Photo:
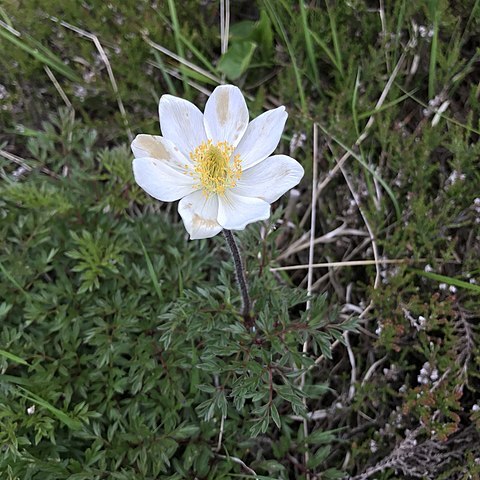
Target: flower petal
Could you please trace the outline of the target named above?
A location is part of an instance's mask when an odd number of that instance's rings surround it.
[[[147,157],[161,160],[166,163],[171,167],[184,173],[187,167],[193,168],[193,163],[186,157],[183,154],[175,144],[168,140],[160,136],[138,134],[131,144],[131,148],[136,158],[143,158]]]
[[[220,232],[223,228],[217,223],[218,207],[218,199],[216,195],[211,195],[207,197],[202,191],[197,191],[181,199],[179,203],[178,209],[191,240],[196,239],[209,238],[214,236]]]
[[[203,120],[203,115],[199,109],[189,101],[170,95],[163,95],[160,100],[159,105],[159,110],[160,124],[163,137],[174,143],[188,159],[191,151],[203,142],[207,140]]]
[[[175,201],[193,192],[197,189],[195,179],[173,167],[168,163],[160,159],[148,157],[142,158],[135,158],[133,162],[133,170],[135,179],[138,185],[150,195],[155,198],[162,201]]]
[[[270,205],[266,202],[258,198],[246,197],[237,194],[231,190],[220,196],[219,197],[218,223],[225,229],[243,230],[247,224],[266,219],[270,217]]]
[[[253,166],[259,163],[270,155],[276,148],[280,140],[288,115],[283,106],[267,111],[250,122],[246,131],[236,149],[234,153],[235,155],[239,154],[242,162],[242,167],[244,170]]]
[[[236,186],[232,188],[232,192],[241,196],[259,198],[269,203],[273,203],[275,201],[286,192],[298,184],[304,175],[304,169],[297,161],[290,157],[285,155],[276,155],[268,158],[256,165],[243,172],[241,177],[237,182]]]
[[[248,109],[244,98],[239,88],[232,85],[223,85],[215,88],[205,105],[204,122],[205,128],[208,138],[216,142],[221,142],[226,141],[235,147],[239,143],[248,125],[249,117]]]

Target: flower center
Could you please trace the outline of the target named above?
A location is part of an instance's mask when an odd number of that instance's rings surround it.
[[[242,173],[240,156],[236,155],[231,159],[235,147],[227,142],[219,142],[215,144],[210,139],[206,142],[203,142],[190,153],[190,158],[194,163],[194,171],[200,182],[200,186],[206,195],[213,194],[223,194],[227,188],[231,188],[235,186],[237,181],[240,177]]]

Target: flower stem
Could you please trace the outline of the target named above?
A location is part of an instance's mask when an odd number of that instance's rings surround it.
[[[246,326],[250,329],[254,327],[254,319],[251,311],[252,309],[245,272],[243,264],[238,247],[232,232],[229,230],[224,229],[223,232],[228,245],[231,252],[236,272],[236,277],[241,295],[242,299],[242,309],[241,314],[244,320]]]

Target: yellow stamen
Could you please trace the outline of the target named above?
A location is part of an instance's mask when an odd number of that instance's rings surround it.
[[[231,188],[235,186],[237,181],[240,177],[242,172],[240,156],[236,155],[231,159],[235,147],[227,142],[218,142],[214,144],[211,139],[206,142],[203,142],[190,153],[190,158],[194,164],[194,172],[191,174],[199,179],[200,185],[206,195],[213,194],[223,194],[227,188]]]

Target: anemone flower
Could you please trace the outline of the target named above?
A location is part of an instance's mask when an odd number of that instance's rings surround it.
[[[287,191],[299,183],[304,173],[302,166],[294,159],[285,155],[271,155],[278,145],[288,115],[283,106],[266,112],[250,122],[246,102],[240,90],[233,85],[223,85],[216,88],[206,102],[204,114],[189,101],[169,95],[162,95],[159,105],[160,126],[163,136],[139,134],[133,141],[131,147],[134,154],[133,169],[135,179],[139,186],[154,198],[166,202],[180,200],[178,210],[191,239],[212,238],[222,230],[242,230],[250,223],[267,219],[270,215],[270,205]]]

